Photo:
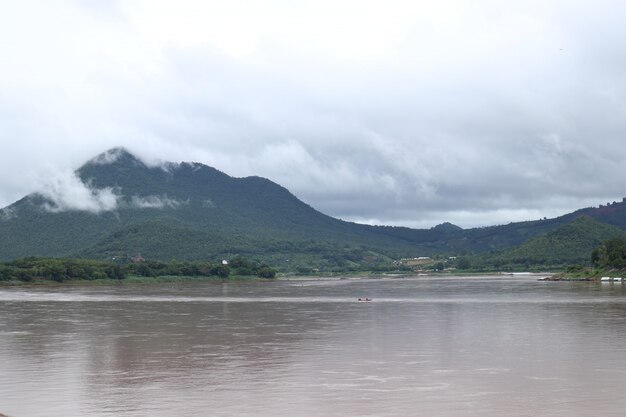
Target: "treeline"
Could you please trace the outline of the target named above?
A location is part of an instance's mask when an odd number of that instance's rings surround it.
[[[272,265],[277,265],[282,272],[303,274],[332,273],[341,273],[365,271],[384,271],[395,270],[394,259],[403,257],[405,253],[381,253],[367,246],[342,244],[336,242],[307,240],[298,242],[274,242],[264,250],[257,255]]]
[[[122,266],[111,262],[106,262],[90,260],[74,259],[44,258],[37,258],[32,257],[9,262],[0,263],[0,281],[18,281],[28,282],[36,280],[50,280],[58,282],[69,280],[122,279],[126,278],[126,274]]]
[[[621,270],[626,269],[626,242],[624,239],[617,238],[604,241],[603,244],[594,250],[591,255],[591,260],[594,267],[606,269],[619,269]]]
[[[626,238],[626,233],[621,229],[601,222],[588,216],[581,216],[573,221],[543,235],[529,240],[523,244],[506,250],[490,251],[475,255],[472,260],[472,265],[476,268],[482,268],[486,270],[502,270],[565,269],[573,265],[584,267],[591,265],[590,253],[604,242],[611,241],[619,242]]]
[[[147,260],[139,263],[102,261],[85,259],[41,258],[30,257],[14,261],[0,263],[0,281],[15,281],[30,282],[40,280],[49,280],[59,282],[75,280],[93,280],[104,279],[123,280],[130,276],[154,277],[163,276],[182,276],[227,278],[232,275],[253,276],[269,279],[275,278],[277,271],[266,265],[240,257],[234,258],[229,265],[210,262],[182,262],[176,261],[164,262]]]
[[[575,278],[588,280],[606,276],[612,277],[623,276],[626,271],[626,240],[622,238],[612,238],[606,240],[591,252],[590,260],[593,267],[589,268],[578,265],[569,265],[561,276],[568,278]]]
[[[167,276],[201,276],[227,278],[231,275],[244,276],[256,276],[271,279],[276,277],[276,270],[264,264],[241,257],[236,257],[227,264],[207,262],[182,262],[174,260],[167,263],[160,261],[144,261],[140,263],[133,263],[125,265],[124,270],[127,274],[132,275],[148,277]]]

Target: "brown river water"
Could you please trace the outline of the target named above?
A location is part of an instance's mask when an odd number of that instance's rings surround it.
[[[274,417],[417,416],[449,417],[574,416],[625,416],[626,404],[626,284],[538,282],[534,276],[504,277],[432,277],[328,280],[296,280],[267,283],[202,283],[98,287],[0,288],[0,412],[13,417],[73,417],[270,416]],[[358,302],[357,298],[372,297],[372,302]]]

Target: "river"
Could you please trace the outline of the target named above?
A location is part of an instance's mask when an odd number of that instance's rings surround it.
[[[538,282],[534,276],[432,277],[324,280],[287,280],[265,283],[206,283],[39,288],[0,288],[0,412],[13,417],[86,417],[257,416],[288,417],[403,416],[447,417],[524,416],[624,416],[626,401],[626,284]],[[357,302],[358,297],[371,297],[372,302]]]

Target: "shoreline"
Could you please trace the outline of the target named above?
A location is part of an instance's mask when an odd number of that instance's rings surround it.
[[[167,276],[151,277],[133,276],[118,280],[112,279],[74,280],[68,280],[60,282],[49,280],[21,281],[4,281],[0,282],[0,288],[21,287],[60,287],[83,286],[109,286],[132,285],[153,285],[158,284],[181,283],[203,282],[212,283],[245,282],[270,282],[277,279],[268,279],[255,276],[249,276],[236,275],[226,278],[198,276]]]
[[[250,283],[255,282],[260,283],[282,281],[328,281],[374,279],[417,279],[422,278],[495,277],[543,277],[542,281],[577,280],[582,279],[556,279],[559,273],[547,272],[540,273],[530,272],[519,273],[515,272],[501,272],[497,271],[487,272],[466,272],[454,271],[423,273],[406,273],[402,272],[388,273],[382,273],[365,271],[358,273],[351,272],[343,274],[337,273],[310,275],[285,274],[272,279],[262,278],[255,276],[246,276],[236,275],[225,278],[198,276],[166,276],[152,277],[132,276],[120,280],[114,279],[70,280],[59,282],[51,280],[19,281],[0,281],[0,288],[27,287],[66,287],[140,285],[151,285],[181,283]]]
[[[431,273],[370,273],[339,275],[341,274],[325,275],[321,274],[317,275],[284,275],[276,278],[276,280],[283,281],[329,281],[350,280],[369,279],[373,280],[384,279],[407,279],[440,278],[465,278],[484,277],[495,278],[502,277],[535,278],[552,276],[554,272],[528,273],[494,272],[471,272],[465,273],[461,272],[447,273],[440,273],[435,272]]]

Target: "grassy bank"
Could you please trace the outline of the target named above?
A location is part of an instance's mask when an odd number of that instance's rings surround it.
[[[626,270],[620,269],[591,268],[590,268],[577,271],[568,271],[562,272],[553,276],[553,278],[572,279],[584,280],[593,281],[599,281],[603,277],[609,277],[613,278],[618,277],[626,277]]]

